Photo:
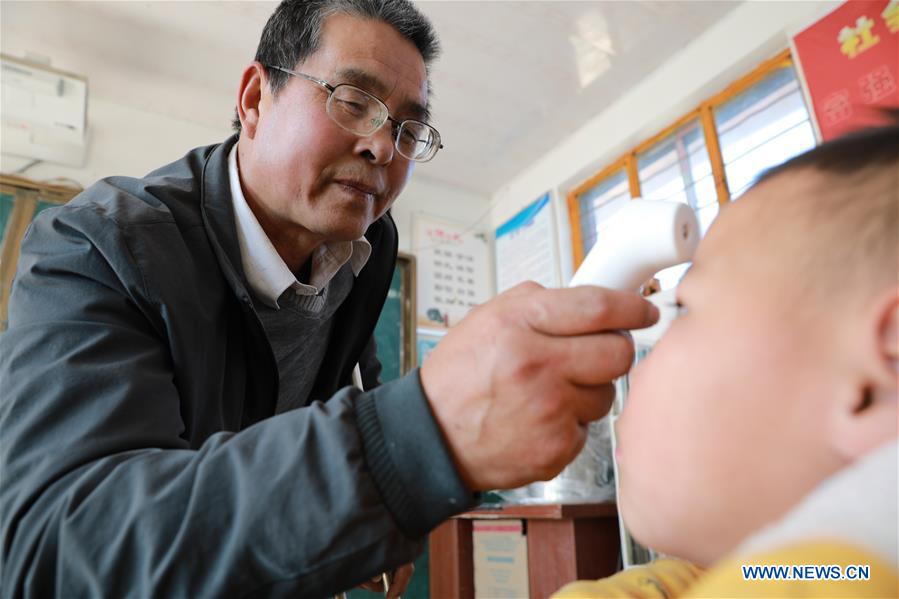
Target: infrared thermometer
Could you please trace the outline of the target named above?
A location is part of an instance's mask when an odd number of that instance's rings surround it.
[[[701,234],[696,216],[690,207],[682,203],[660,201],[632,200],[610,218],[607,223],[597,234],[597,241],[571,280],[570,286],[591,284],[619,290],[635,291],[659,271],[691,260],[699,242]],[[591,444],[603,447],[601,441],[607,434],[610,444],[608,458],[612,463],[615,482],[615,498],[618,499],[618,463],[613,457],[618,442],[614,424],[622,407],[620,394],[610,413],[607,428],[592,422],[585,450],[554,479],[544,484],[543,496],[560,495],[560,489],[576,488],[583,496],[590,497],[591,480],[584,476],[585,464],[596,463],[596,457],[589,452]],[[653,347],[676,316],[674,289],[669,289],[646,298],[660,309],[660,320],[652,327],[632,332],[636,349]],[[626,569],[638,563],[638,551],[619,512],[619,529],[622,564]],[[616,386],[619,390],[627,388],[627,380],[624,376]],[[601,449],[594,449],[593,454],[599,453]]]
[[[573,277],[569,286],[595,285],[618,290],[636,291],[658,271],[691,260],[699,241],[700,231],[694,212],[684,203],[636,199],[627,202],[620,210],[604,221],[597,233],[597,241]],[[618,469],[612,457],[615,443],[614,428],[608,424],[615,419],[617,408],[612,409],[611,420],[591,423],[585,448],[559,475],[549,481],[533,483],[519,489],[500,492],[506,500],[515,503],[573,503],[610,501],[618,489],[610,490],[610,484],[599,484],[610,471]],[[631,333],[637,346],[651,347],[674,317],[673,289],[652,295],[647,299],[660,307],[660,321],[652,327]],[[620,523],[623,544],[627,534],[624,525]]]
[[[692,209],[684,203],[650,200],[635,199],[630,201],[606,221],[597,233],[597,241],[573,276],[569,286],[595,285],[618,290],[636,291],[658,271],[691,260],[699,242],[700,232],[696,217]]]

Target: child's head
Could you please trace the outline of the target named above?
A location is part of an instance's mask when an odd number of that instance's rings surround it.
[[[865,132],[821,146],[771,171],[743,197],[724,209],[702,243],[677,293],[683,312],[634,373],[626,407],[618,424],[621,504],[627,524],[637,539],[654,548],[701,563],[710,563],[735,547],[745,536],[781,515],[822,480],[897,435],[897,332],[899,323],[899,126]]]

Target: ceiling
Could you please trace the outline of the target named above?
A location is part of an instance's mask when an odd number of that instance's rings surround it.
[[[433,124],[440,130],[446,147],[433,162],[419,168],[416,175],[488,196],[566,138],[736,6],[738,2],[676,1],[454,1],[418,1],[423,12],[431,18],[441,39],[444,54],[431,71]],[[82,2],[1,1],[2,52],[21,57],[26,50],[51,58],[53,66],[88,76],[91,96],[219,129],[226,135],[241,71],[252,58],[262,28],[276,2]]]

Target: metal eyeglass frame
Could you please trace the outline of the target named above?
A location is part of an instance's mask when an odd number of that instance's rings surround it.
[[[407,119],[400,121],[389,115],[389,110],[384,102],[369,92],[352,84],[345,83],[334,86],[324,80],[299,72],[273,65],[263,65],[267,68],[277,70],[315,83],[327,90],[329,95],[328,102],[335,90],[340,87],[345,86],[356,90],[371,98],[381,106],[387,118],[379,124],[368,134],[361,134],[349,129],[339,122],[328,112],[329,118],[341,128],[361,137],[367,137],[374,134],[388,121],[392,123],[397,127],[397,133],[406,122],[414,122],[425,126],[432,130],[436,139],[436,148],[428,158],[423,160],[408,157],[399,149],[399,136],[394,134],[394,146],[399,153],[406,158],[418,162],[427,162],[433,159],[437,152],[444,147],[439,132],[431,125],[415,119]]]

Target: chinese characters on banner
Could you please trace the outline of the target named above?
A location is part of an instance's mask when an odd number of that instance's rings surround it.
[[[464,226],[422,215],[416,215],[413,244],[418,263],[417,326],[435,329],[446,329],[458,323],[471,308],[489,299],[491,291],[489,264],[490,242],[488,236],[482,232],[470,231]]]
[[[808,88],[816,119],[824,142],[847,132],[884,122],[884,117],[875,110],[881,107],[899,108],[899,0],[850,0],[795,36],[793,41]]]

